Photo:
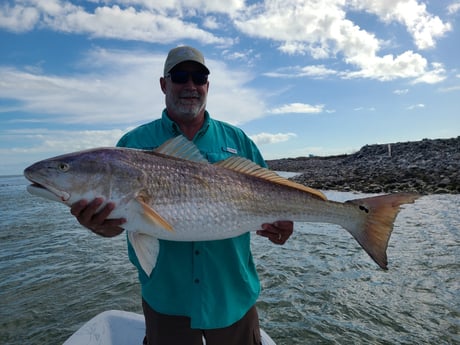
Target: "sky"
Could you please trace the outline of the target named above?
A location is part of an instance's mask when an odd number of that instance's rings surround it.
[[[277,0],[255,1],[233,0],[77,0],[1,0],[0,5],[0,175],[21,174],[24,168],[36,161],[57,155],[93,147],[114,146],[120,137],[132,128],[159,118],[164,107],[164,97],[159,85],[165,58],[171,48],[181,45],[191,45],[202,51],[211,72],[207,108],[212,117],[239,126],[255,141],[266,159],[319,155],[324,156],[356,152],[364,145],[457,137],[460,132],[460,0]]]

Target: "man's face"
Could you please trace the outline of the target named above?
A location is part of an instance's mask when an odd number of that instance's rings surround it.
[[[161,79],[161,86],[165,96],[168,113],[172,118],[185,121],[192,120],[198,116],[204,114],[206,105],[209,82],[204,78],[205,72],[199,64],[192,62],[184,62],[174,67],[169,76]]]

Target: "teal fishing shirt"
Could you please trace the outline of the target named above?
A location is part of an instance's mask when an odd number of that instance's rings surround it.
[[[137,267],[142,288],[142,297],[155,311],[169,315],[186,316],[191,318],[191,327],[198,329],[211,329],[227,327],[241,319],[257,300],[260,290],[260,284],[250,249],[250,234],[246,233],[238,237],[224,240],[196,242],[180,242],[161,240],[157,262],[150,277],[142,270],[133,248],[128,241],[128,252],[131,262]],[[208,161],[212,163],[223,160],[233,155],[245,157],[262,166],[266,166],[258,149],[242,130],[223,122],[211,119],[206,111],[204,125],[196,135],[193,141]],[[123,136],[116,146],[143,149],[155,149],[169,139],[182,134],[177,124],[172,121],[164,109],[162,118],[136,128]]]

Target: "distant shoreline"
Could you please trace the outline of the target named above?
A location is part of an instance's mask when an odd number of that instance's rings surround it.
[[[443,193],[456,194],[460,193],[460,137],[449,139],[425,139],[420,141],[369,145],[364,146],[357,153],[323,157],[308,157],[288,158],[266,161],[271,170],[299,172],[292,180],[318,189],[344,191],[356,191],[368,193],[395,192],[416,192],[426,194],[436,194]]]
[[[420,141],[385,144],[365,145],[357,153],[331,156],[322,156],[287,158],[272,160],[266,160],[269,168],[276,171],[298,173],[292,180],[317,189],[344,191],[354,191],[367,193],[416,192],[424,194],[438,194],[442,193],[455,194],[460,194],[460,135],[456,138],[446,139],[425,139]],[[24,176],[22,174],[0,175],[3,178]]]

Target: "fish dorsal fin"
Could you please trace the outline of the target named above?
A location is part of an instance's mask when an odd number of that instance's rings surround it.
[[[203,163],[209,163],[206,159],[201,153],[195,144],[182,135],[176,137],[167,141],[161,146],[154,150],[154,152],[169,156],[191,161]]]
[[[308,193],[315,197],[323,200],[327,200],[326,196],[321,192],[317,190],[303,185],[289,180],[280,176],[276,173],[268,169],[264,168],[249,160],[245,158],[236,156],[233,156],[225,160],[214,164],[237,172],[242,173],[260,178],[276,183],[294,188]]]

